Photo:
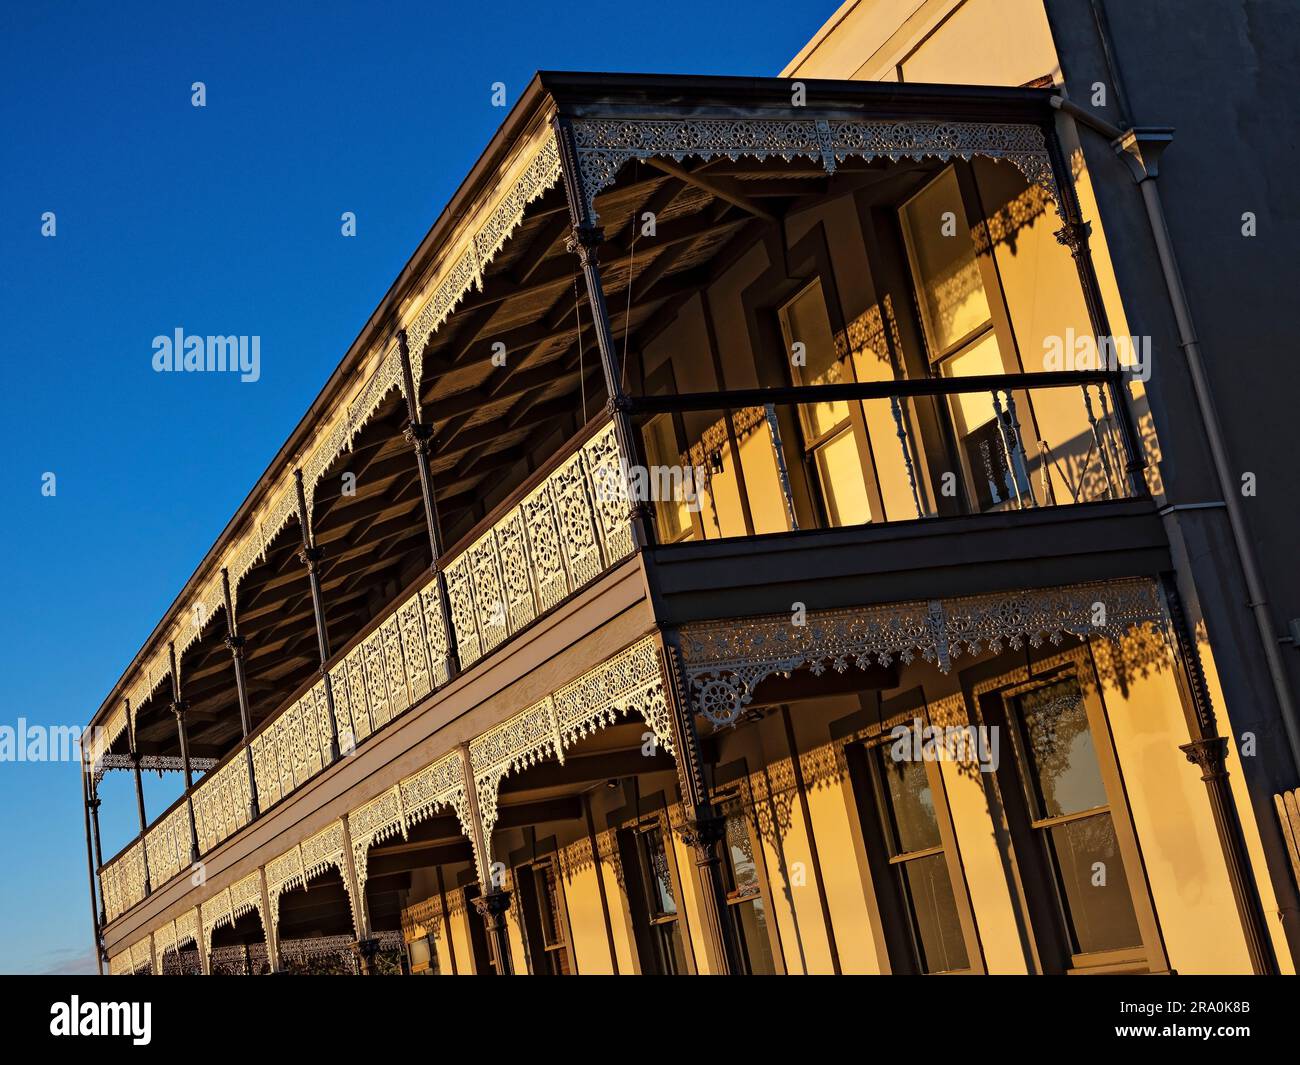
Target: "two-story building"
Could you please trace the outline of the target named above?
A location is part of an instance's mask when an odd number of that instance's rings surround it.
[[[1195,335],[1155,177],[1167,135],[1097,106],[1071,80],[1114,58],[1113,32],[1088,3],[847,3],[779,78],[537,74],[312,405],[91,721],[101,729],[84,778],[96,935],[112,972],[595,973],[1292,972],[1299,940],[1285,792],[1297,785],[1284,620],[1259,628],[1275,557],[1236,528],[1272,529],[1240,494]],[[111,857],[99,848],[97,780],[118,768],[135,773],[141,834]],[[151,767],[184,773],[184,795],[149,819],[139,773]]]

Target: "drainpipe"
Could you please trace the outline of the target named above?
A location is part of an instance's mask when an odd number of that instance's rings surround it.
[[[1126,163],[1143,197],[1169,299],[1177,323],[1180,345],[1185,355],[1235,547],[1244,576],[1249,608],[1254,616],[1275,696],[1278,704],[1294,766],[1300,773],[1300,724],[1279,650],[1255,553],[1246,526],[1223,435],[1168,228],[1157,182],[1160,157],[1172,139],[1172,130],[1166,127],[1134,127],[1124,131],[1056,94],[1051,99],[1052,105],[1107,138],[1116,154]]]

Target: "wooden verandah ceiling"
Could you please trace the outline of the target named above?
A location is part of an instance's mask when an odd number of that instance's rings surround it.
[[[484,498],[518,484],[538,461],[602,409],[606,399],[589,303],[575,256],[565,246],[571,227],[564,189],[557,185],[530,206],[521,225],[485,270],[482,290],[471,293],[427,343],[419,385],[425,420],[433,424],[432,466],[443,542],[452,551],[485,516]],[[872,186],[892,199],[931,165],[846,160],[833,176],[808,161],[718,159],[704,164],[651,160],[629,164],[595,203],[605,235],[598,256],[617,348],[634,362],[643,344],[673,319],[683,304],[714,279],[793,208]],[[323,594],[332,652],[341,649],[431,562],[415,459],[402,433],[407,414],[400,393],[393,393],[319,484],[314,511],[314,536],[326,554],[322,567]],[[317,674],[318,654],[309,584],[300,560],[298,523],[291,520],[239,588],[237,614],[246,649],[253,728],[275,714]],[[223,616],[185,653],[181,671],[192,756],[221,757],[240,740],[241,726]],[[141,754],[178,754],[169,683],[138,708],[137,740]],[[355,474],[355,495],[343,494],[343,472]],[[655,236],[641,235],[646,213],[655,215]],[[505,346],[505,366],[493,365],[497,344]],[[112,749],[127,750],[125,732]]]

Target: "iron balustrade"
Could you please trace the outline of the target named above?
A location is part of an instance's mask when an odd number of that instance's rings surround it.
[[[622,461],[612,423],[602,419],[591,424],[437,563],[445,578],[448,600],[444,615],[436,576],[421,578],[327,662],[339,731],[343,755],[554,607],[632,553],[633,544],[625,495],[608,487],[621,482]],[[248,737],[260,810],[264,813],[330,765],[330,730],[323,675],[306,684]],[[149,829],[99,870],[108,922],[145,900],[146,851],[149,889],[156,890],[190,866],[186,796],[182,796]],[[196,784],[191,793],[200,853],[205,855],[249,823],[250,799],[242,742]],[[455,637],[455,657],[442,618],[450,617]]]
[[[660,542],[718,538],[794,530],[889,522],[1137,497],[1146,493],[1143,450],[1129,412],[1126,374],[1110,371],[1083,371],[833,384],[635,397],[629,400],[647,466],[642,468]],[[670,477],[663,471],[674,462],[682,471]]]

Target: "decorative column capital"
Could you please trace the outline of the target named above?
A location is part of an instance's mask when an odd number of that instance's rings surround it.
[[[571,253],[576,253],[585,264],[589,257],[594,257],[595,251],[604,240],[604,233],[602,227],[591,224],[579,224],[574,226],[570,235],[566,241],[566,250]]]
[[[605,413],[611,417],[617,414],[626,414],[631,412],[633,408],[633,403],[630,397],[621,391],[607,399],[605,406]]]
[[[223,641],[225,645],[231,652],[233,657],[241,660],[244,656],[246,641],[244,637],[229,632],[225,637]]]
[[[297,557],[300,562],[307,567],[310,573],[314,575],[318,571],[319,565],[325,555],[322,548],[315,546],[305,546],[299,550]]]
[[[1228,742],[1225,736],[1194,740],[1179,747],[1184,753],[1189,761],[1197,766],[1202,772],[1202,780],[1206,782],[1220,781],[1227,778],[1226,762]]]
[[[685,818],[676,828],[678,834],[683,843],[697,849],[711,847],[725,838],[726,818],[711,812],[705,815],[695,815],[689,812]]]
[[[1085,221],[1067,222],[1059,229],[1053,232],[1057,241],[1068,249],[1075,259],[1088,252],[1088,243],[1092,227],[1091,222]]]
[[[186,700],[177,700],[170,703],[170,708],[177,718],[178,722],[183,722],[184,716],[190,707],[190,703]]]
[[[487,894],[478,896],[472,900],[475,910],[485,918],[495,922],[501,919],[509,910],[511,901],[511,892],[504,890],[499,890]]]
[[[433,427],[423,422],[409,421],[403,430],[403,437],[413,448],[416,452],[429,455],[433,433]]]

